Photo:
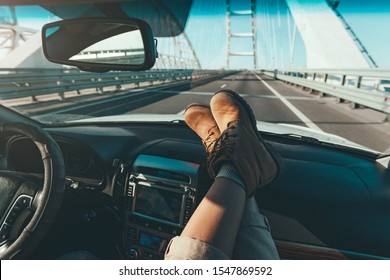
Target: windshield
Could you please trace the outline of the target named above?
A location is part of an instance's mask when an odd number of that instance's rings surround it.
[[[287,135],[302,135],[349,146],[364,147],[387,154],[390,147],[390,51],[390,2],[380,0],[213,0],[187,1],[157,1],[120,1],[114,13],[101,3],[97,6],[91,1],[72,1],[73,5],[41,6],[38,0],[34,5],[0,6],[0,99],[1,105],[47,125],[106,122],[158,121],[182,120],[185,107],[194,102],[207,103],[216,91],[226,89],[235,90],[244,97],[253,109],[261,130]],[[122,17],[139,18],[149,23],[156,39],[158,56],[152,69],[139,72],[112,71],[105,73],[84,72],[74,67],[51,63],[43,56],[40,30],[44,24],[64,19],[83,17],[112,17],[117,11]],[[109,44],[96,44],[87,53],[89,58],[98,57],[102,60],[115,56],[114,51],[124,53],[123,40],[112,38]],[[140,44],[132,48],[139,54]]]

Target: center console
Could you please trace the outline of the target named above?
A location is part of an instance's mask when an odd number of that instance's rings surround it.
[[[202,188],[203,184],[200,177],[200,164],[175,159],[152,155],[141,154],[136,159],[128,178],[125,192],[126,196],[125,225],[125,243],[127,259],[163,259],[165,250],[171,238],[180,234],[205,192]]]

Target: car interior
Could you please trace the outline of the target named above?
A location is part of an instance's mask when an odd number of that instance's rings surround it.
[[[185,123],[182,115],[144,119],[135,117],[119,121],[108,118],[99,121],[79,120],[49,123],[29,117],[0,105],[0,210],[1,216],[0,259],[57,259],[72,252],[88,251],[99,259],[123,260],[163,259],[165,250],[171,238],[180,234],[213,182],[207,171],[207,157],[201,140]],[[254,194],[261,211],[268,219],[273,237],[281,259],[390,259],[390,155],[382,152],[324,141],[290,132],[274,133],[265,123],[257,122],[260,135],[279,152],[284,162],[283,172],[272,182]],[[61,18],[44,26],[42,34],[44,52],[48,60],[96,73],[118,70],[123,71],[145,71],[153,66],[158,58],[159,46],[154,37],[181,33],[185,25],[192,1],[126,1],[124,6],[129,12],[124,20],[120,6],[121,1],[37,1],[14,1],[20,4],[40,5]],[[124,32],[139,32],[143,47],[142,55],[134,56],[126,65],[104,60],[96,62],[80,59],[75,55],[89,45]],[[187,90],[210,81],[240,74],[238,70],[181,84],[177,90]],[[89,18],[69,16],[76,6],[89,11]],[[87,34],[78,34],[86,40],[72,40],[71,27],[78,24],[76,31],[84,30]],[[91,28],[100,35],[92,38]]]

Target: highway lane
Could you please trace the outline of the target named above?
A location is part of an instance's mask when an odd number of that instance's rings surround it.
[[[188,104],[195,102],[208,104],[214,92],[223,89],[232,89],[243,95],[243,96],[253,109],[257,120],[275,123],[283,123],[310,127],[341,136],[357,143],[379,151],[384,151],[390,148],[390,125],[383,122],[385,115],[369,109],[350,109],[347,104],[337,104],[332,97],[321,98],[302,89],[273,79],[263,75],[258,75],[252,72],[242,72],[199,86],[195,87],[155,103],[149,104],[127,112],[131,114],[138,113],[166,113],[173,114],[182,113]],[[270,88],[277,92],[279,96],[272,92]],[[286,104],[280,99],[285,99]],[[166,94],[171,93],[167,89]]]
[[[259,81],[252,73],[241,73],[236,75],[228,76],[219,80],[197,87],[195,87],[176,96],[175,97],[166,99],[158,103],[139,108],[127,113],[144,113],[148,112],[159,113],[177,113],[182,111],[191,103],[201,103],[208,104],[213,94],[217,91],[223,89],[231,89],[236,91],[242,95],[248,102],[254,110],[255,115],[258,120],[269,122],[280,123],[302,124],[301,120],[285,107],[281,105],[279,100],[263,85]]]
[[[350,109],[347,104],[337,104],[332,97],[320,98],[295,86],[289,85],[266,76],[247,71],[195,84],[189,84],[185,82],[180,85],[169,85],[132,89],[125,91],[74,97],[61,102],[53,102],[43,103],[41,107],[36,104],[26,105],[20,108],[32,116],[45,115],[51,122],[53,118],[52,113],[99,116],[126,114],[154,113],[175,114],[182,114],[184,109],[191,103],[201,103],[208,104],[213,94],[217,91],[223,89],[231,89],[236,91],[244,97],[253,109],[257,120],[274,123],[282,123],[309,127],[341,136],[357,143],[379,151],[384,151],[390,147],[390,124],[382,122],[385,115],[369,109]]]
[[[195,86],[207,83],[211,80],[217,79],[218,77],[207,78],[192,81],[187,80],[166,84],[150,85],[138,87],[123,85],[122,90],[118,91],[115,87],[111,88],[107,87],[104,93],[97,92],[94,89],[84,90],[82,94],[72,94],[72,92],[66,92],[68,97],[60,101],[57,94],[53,94],[41,97],[35,103],[30,100],[21,100],[17,99],[4,102],[6,106],[12,107],[23,114],[32,117],[39,117],[41,120],[43,116],[47,117],[48,122],[54,114],[66,114],[70,117],[71,115],[94,116],[102,116],[123,114],[123,113],[152,104],[170,97],[187,91]],[[159,114],[164,109],[159,107]],[[172,108],[167,109],[172,111]]]

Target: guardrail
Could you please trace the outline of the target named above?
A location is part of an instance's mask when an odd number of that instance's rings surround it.
[[[387,120],[390,120],[390,69],[300,69],[291,69],[289,70],[262,70],[262,73],[273,77],[277,79],[307,88],[325,94],[337,97],[337,102],[349,101],[352,108],[358,108],[360,105],[377,110],[388,114]]]
[[[137,88],[142,83],[147,82],[152,85],[155,82],[165,83],[186,80],[194,80],[209,77],[222,75],[222,71],[198,70],[152,70],[141,72],[121,72],[91,73],[85,72],[75,69],[31,69],[0,69],[0,100],[14,99],[27,97],[31,97],[34,102],[39,95],[54,94],[59,94],[62,101],[65,97],[64,92],[76,91],[79,95],[83,89],[95,89],[103,93],[105,87],[110,87],[115,86],[117,90],[121,89],[122,85],[134,84]]]

